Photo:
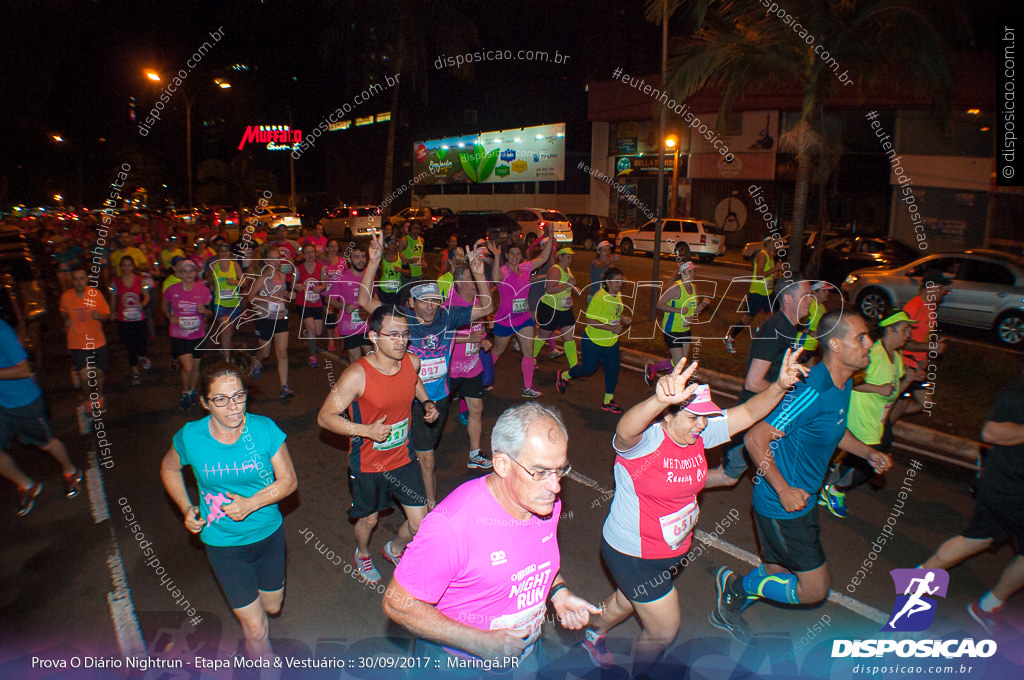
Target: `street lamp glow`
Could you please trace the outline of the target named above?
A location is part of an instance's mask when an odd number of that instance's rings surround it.
[[[670,149],[674,149],[678,144],[678,137],[674,135],[669,135],[671,136],[666,137],[664,143],[666,148]]]
[[[53,134],[52,136],[51,134],[52,139],[57,142],[64,142],[64,140],[61,135],[57,134]]]
[[[230,89],[232,85],[228,81],[218,78],[213,81],[217,85],[222,89]]]
[[[53,199],[57,201],[61,201],[63,198],[64,197],[60,194],[54,194],[53,197]]]
[[[145,70],[145,74],[147,78],[158,83],[161,79],[159,74],[152,70]]]

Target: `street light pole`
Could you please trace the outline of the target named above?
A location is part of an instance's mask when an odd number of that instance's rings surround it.
[[[677,140],[672,146],[673,152],[672,178],[671,185],[672,189],[670,199],[669,217],[677,217],[678,180],[679,144]]]
[[[655,228],[652,273],[652,282],[656,285],[660,280],[659,271],[663,222],[664,186],[664,144],[667,110],[662,105],[660,116],[660,129],[658,139],[658,164],[656,204],[657,218]],[[668,15],[667,10],[668,0],[663,0],[662,29],[661,78],[661,87],[663,91],[666,86],[668,35]],[[656,291],[652,291],[649,314],[653,321],[656,317],[656,306],[659,296]]]

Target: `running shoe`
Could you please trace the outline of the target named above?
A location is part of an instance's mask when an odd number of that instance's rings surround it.
[[[493,463],[490,460],[478,453],[477,454],[468,456],[467,468],[489,469],[493,467]]]
[[[613,400],[602,405],[602,410],[616,414],[623,414],[623,409]]]
[[[525,398],[532,399],[541,397],[542,393],[536,390],[531,387],[527,387],[523,389],[521,394],[521,398]]]
[[[152,363],[148,357],[139,357],[139,361],[144,371],[149,371],[152,367]]]
[[[198,395],[197,391],[193,390],[189,394],[191,406],[197,406],[199,402]]]
[[[184,412],[184,411],[188,411],[191,405],[191,400],[190,393],[184,391],[181,396],[181,400],[179,405],[179,409]]]
[[[839,518],[847,517],[846,494],[835,489],[834,485],[827,485],[820,489],[818,503],[827,507],[830,512],[835,516]]]
[[[369,555],[365,556],[360,556],[357,549],[353,557],[353,563],[356,568],[357,576],[363,581],[368,584],[375,585],[379,583],[381,579],[381,575],[375,566],[372,559]]]
[[[458,418],[459,422],[462,426],[467,427],[468,425],[468,411],[460,411]]]
[[[34,482],[30,487],[21,491],[21,495],[19,503],[19,507],[17,512],[18,516],[24,517],[30,513],[34,506],[36,498],[39,496],[42,490],[42,484]]]
[[[587,653],[590,659],[595,666],[606,669],[614,668],[615,664],[614,657],[607,648],[605,644],[605,635],[599,635],[588,628],[584,630],[584,638],[580,644]]]
[[[65,495],[68,498],[72,498],[78,495],[79,491],[79,486],[82,482],[84,476],[81,470],[76,469],[74,473],[67,474],[63,474]]]
[[[286,385],[281,387],[280,398],[283,400],[294,397],[295,393]]]
[[[309,359],[309,367],[313,368],[317,368],[318,366],[318,361],[316,356],[310,356]]]
[[[736,351],[732,337],[726,336],[724,339],[725,351],[730,354],[735,354]]]
[[[561,394],[565,394],[567,386],[569,381],[563,378],[563,371],[558,371],[556,375],[556,387],[557,391]]]
[[[722,565],[716,573],[716,606],[710,613],[708,619],[713,626],[727,632],[740,644],[747,645],[752,641],[753,636],[748,626],[741,616],[741,612],[746,599],[733,592],[733,585],[738,578],[734,571]]]
[[[142,384],[141,376],[137,375],[133,375],[132,378],[132,383],[131,381],[132,386],[137,386]]]
[[[382,552],[384,557],[390,562],[397,567],[405,551],[404,548],[401,553],[395,554],[392,550],[393,541],[387,541],[383,547]]]
[[[653,369],[653,364],[645,364],[643,372],[644,374],[644,379],[646,384],[649,385],[653,384],[657,378],[657,373]]]
[[[557,349],[557,348],[549,353],[549,358],[554,359],[560,358],[565,355],[564,351]]]
[[[967,611],[971,618],[976,622],[990,635],[994,635],[997,628],[1001,626],[1003,622],[998,609],[988,612],[983,610],[978,602],[971,602],[967,607]]]

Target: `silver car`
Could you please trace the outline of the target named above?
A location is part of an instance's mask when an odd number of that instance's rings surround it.
[[[842,285],[843,296],[863,315],[871,319],[880,319],[891,307],[902,306],[918,293],[922,274],[930,270],[942,271],[953,280],[949,294],[945,296],[937,311],[938,322],[991,330],[997,339],[1006,346],[1017,348],[1024,347],[1024,261],[999,251],[974,249],[965,251],[932,254],[897,269],[860,269],[849,274]]]

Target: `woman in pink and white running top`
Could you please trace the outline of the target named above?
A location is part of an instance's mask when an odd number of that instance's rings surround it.
[[[212,301],[212,295],[204,283],[197,279],[197,265],[191,260],[181,260],[176,267],[180,282],[168,286],[163,295],[163,310],[169,321],[169,331],[172,357],[179,361],[182,386],[182,396],[179,408],[184,411],[198,403],[197,387],[199,378],[200,360],[197,350],[202,343],[206,333],[205,320],[213,313],[206,307]]]
[[[522,245],[515,241],[507,248],[505,265],[500,265],[500,251],[493,242],[488,241],[488,246],[494,255],[492,267],[492,280],[499,283],[499,303],[494,322],[494,347],[492,351],[492,358],[495,365],[507,348],[513,335],[517,335],[522,358],[521,365],[524,384],[522,398],[536,398],[543,395],[533,387],[533,377],[536,364],[534,341],[536,330],[529,304],[530,276],[533,270],[543,265],[549,258],[553,240],[549,238],[539,256],[532,260],[524,261]]]
[[[304,261],[296,267],[295,289],[302,316],[302,333],[305,337],[309,356],[309,365],[315,369],[318,365],[317,353],[318,355],[317,340],[322,336],[324,328],[324,307],[322,297],[328,286],[324,281],[323,264],[317,260],[315,246],[308,242],[300,249]]]
[[[262,269],[248,296],[250,308],[246,314],[252,311],[255,315],[254,323],[257,336],[262,343],[257,351],[257,359],[253,371],[253,379],[258,380],[261,374],[262,362],[269,358],[271,342],[274,349],[281,388],[280,396],[282,400],[296,396],[288,385],[288,362],[287,357],[289,329],[287,306],[295,292],[282,268],[289,262],[281,257],[276,246],[264,246],[260,249],[258,264]]]
[[[787,352],[777,381],[768,389],[743,404],[723,412],[712,400],[709,386],[689,382],[698,365],[695,361],[684,371],[685,357],[671,373],[657,381],[654,395],[629,409],[620,419],[613,439],[615,492],[602,533],[601,554],[618,587],[605,601],[600,615],[592,619],[581,643],[595,664],[606,668],[616,664],[604,641],[606,632],[635,613],[643,629],[634,650],[634,675],[641,674],[653,665],[678,633],[681,615],[672,580],[692,558],[688,553],[699,514],[697,495],[705,488],[732,485],[720,468],[709,473],[704,450],[720,445],[765,417],[808,369],[796,361],[799,353]]]

